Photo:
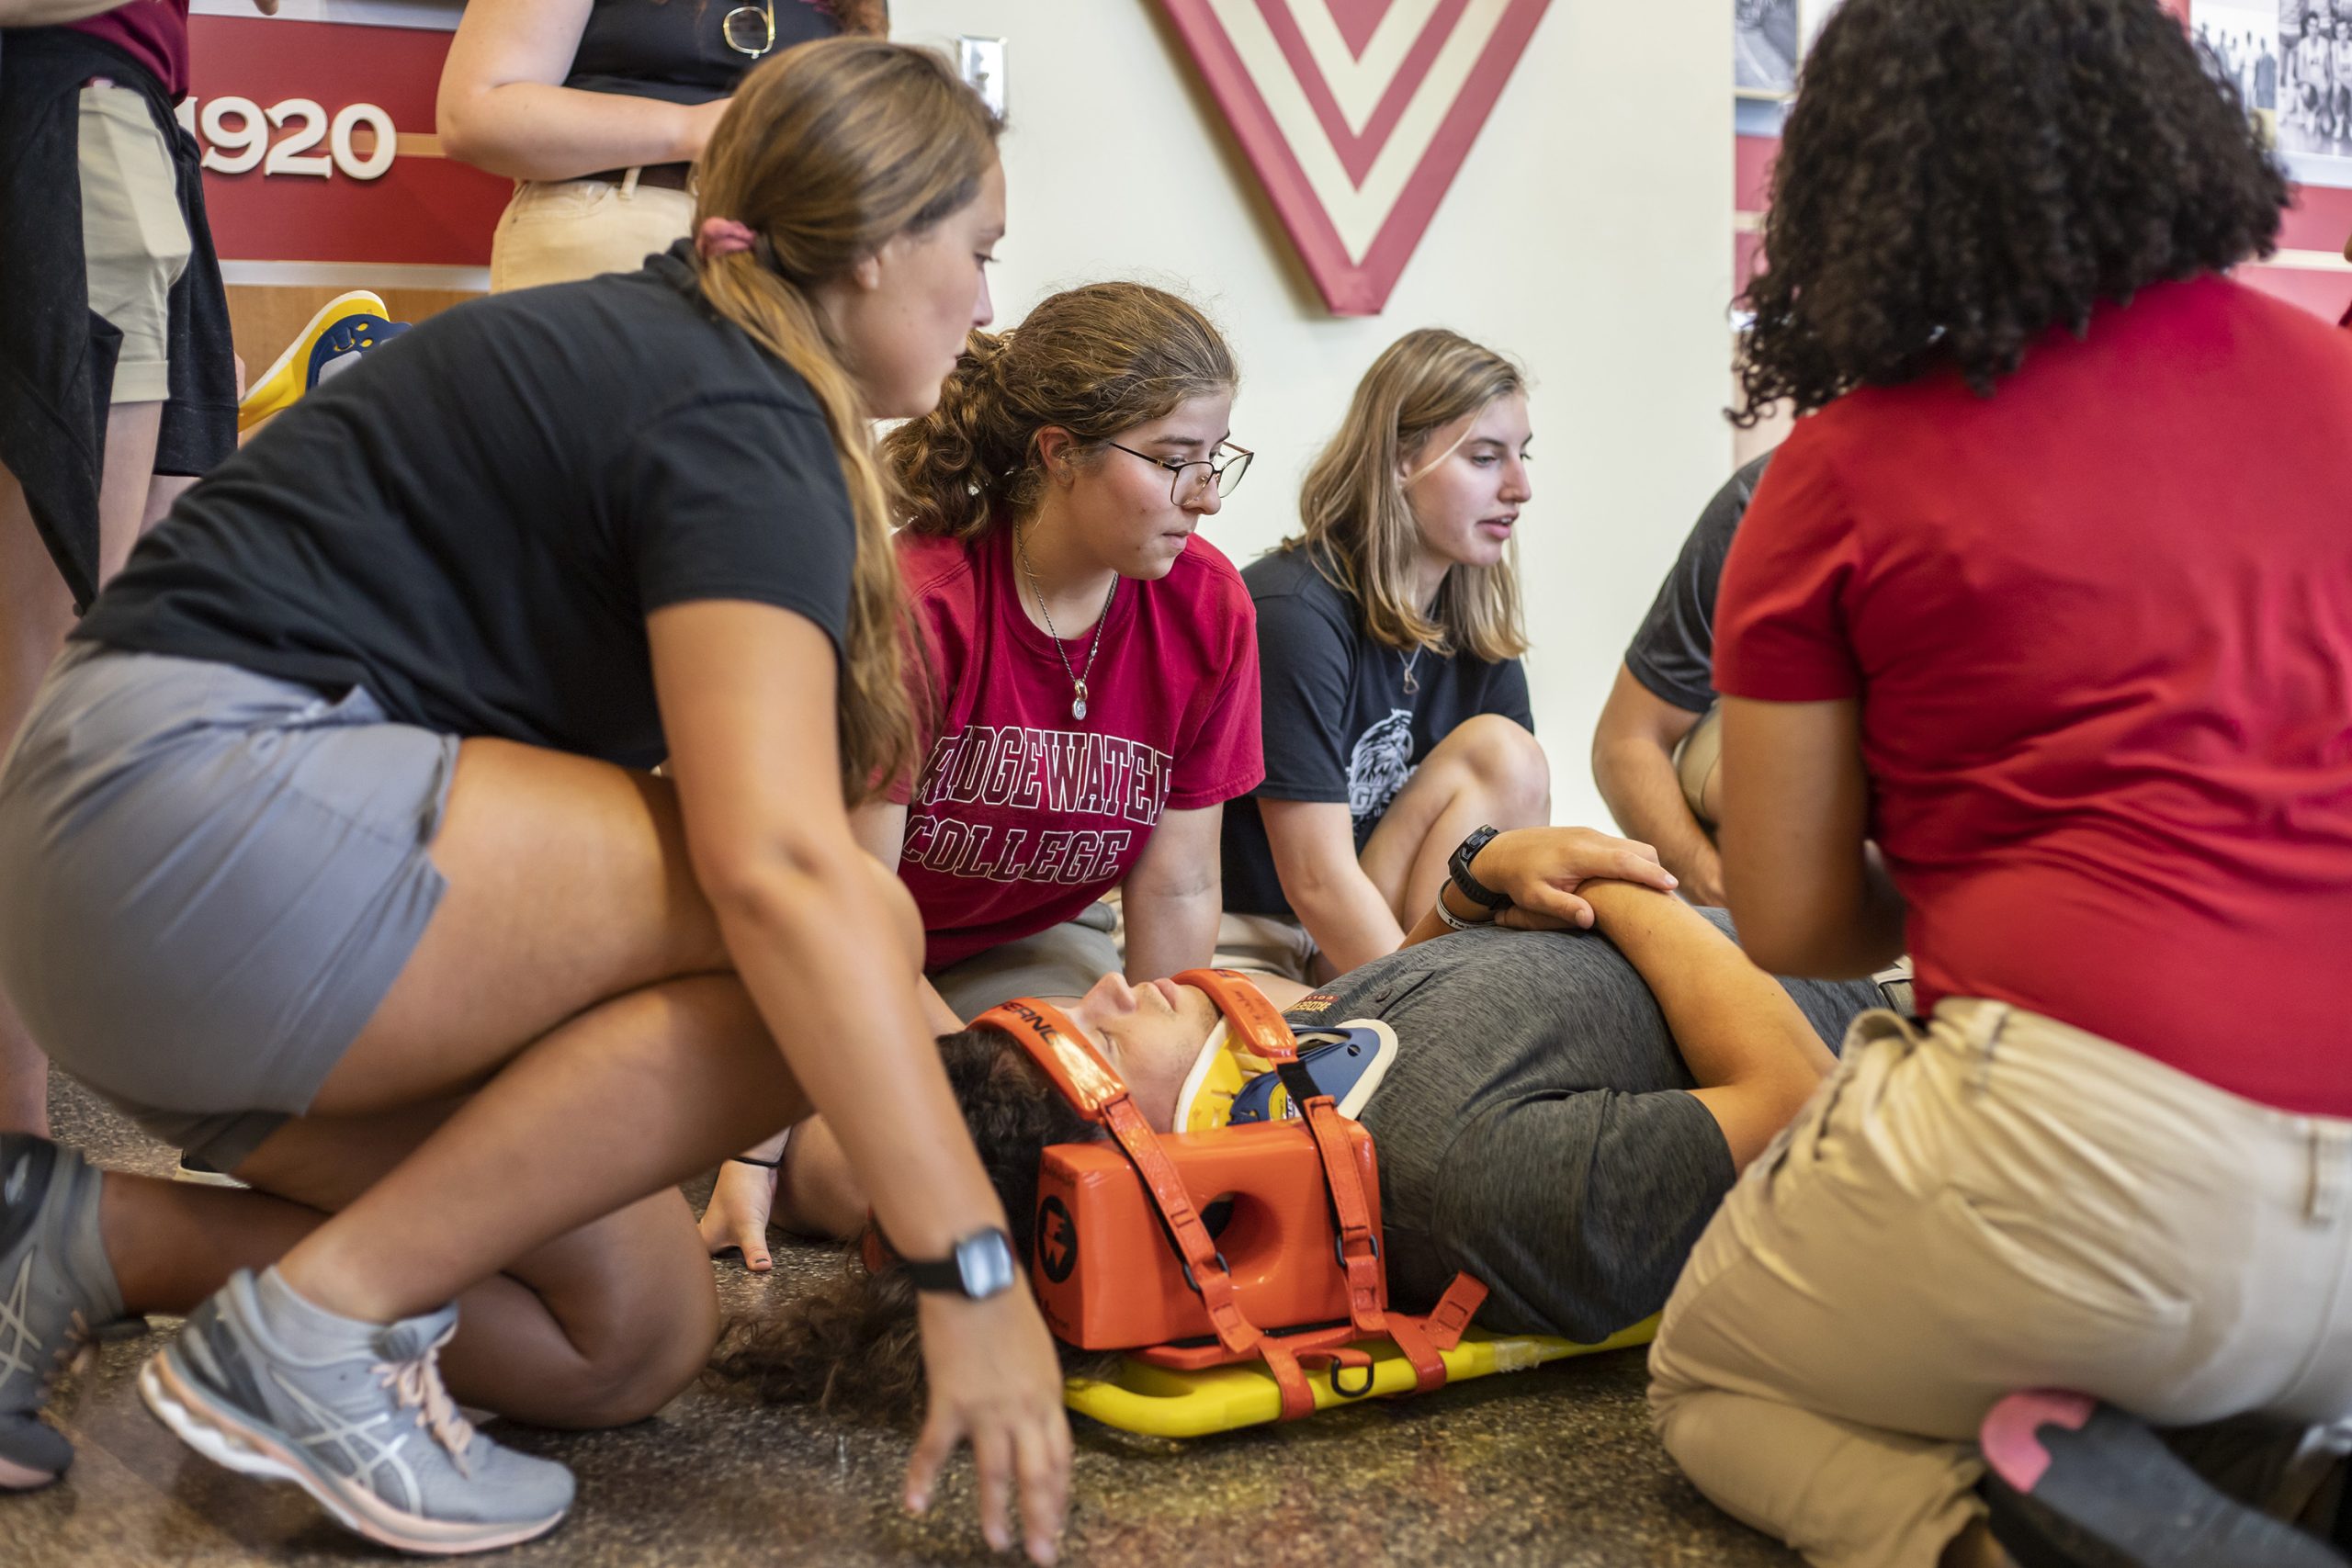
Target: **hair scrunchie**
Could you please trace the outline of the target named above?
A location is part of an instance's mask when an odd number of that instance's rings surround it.
[[[695,248],[698,255],[707,260],[752,249],[757,238],[753,231],[739,220],[718,216],[704,220],[696,231]]]

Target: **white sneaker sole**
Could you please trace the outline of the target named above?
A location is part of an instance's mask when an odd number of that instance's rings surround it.
[[[496,1550],[533,1540],[553,1529],[565,1515],[560,1511],[544,1519],[509,1526],[436,1520],[392,1508],[368,1489],[334,1483],[265,1429],[247,1423],[211,1402],[177,1377],[163,1352],[147,1360],[137,1382],[141,1399],[168,1429],[199,1454],[230,1470],[259,1479],[289,1482],[300,1487],[347,1529],[375,1542],[417,1555],[455,1555]]]

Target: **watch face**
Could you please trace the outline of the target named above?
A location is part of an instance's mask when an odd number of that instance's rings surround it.
[[[1016,1280],[1015,1262],[1009,1239],[1002,1231],[991,1229],[967,1238],[956,1245],[955,1258],[965,1295],[975,1300],[986,1299],[1010,1289]]]

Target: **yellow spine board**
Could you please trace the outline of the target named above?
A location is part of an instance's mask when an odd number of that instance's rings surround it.
[[[1125,1431],[1167,1438],[1194,1438],[1273,1422],[1281,1416],[1280,1393],[1274,1380],[1259,1362],[1192,1371],[1170,1371],[1125,1357],[1114,1381],[1071,1379],[1066,1385],[1066,1404],[1073,1410]],[[1658,1320],[1653,1316],[1597,1344],[1580,1345],[1563,1338],[1537,1336],[1495,1336],[1473,1329],[1455,1348],[1442,1353],[1451,1382],[1527,1370],[1551,1361],[1647,1344],[1655,1336]],[[1310,1380],[1317,1411],[1367,1398],[1409,1394],[1416,1389],[1412,1368],[1393,1345],[1376,1341],[1364,1347],[1374,1358],[1370,1388],[1351,1394],[1336,1391],[1328,1376],[1317,1374]],[[1361,1371],[1343,1374],[1351,1391],[1363,1381]]]

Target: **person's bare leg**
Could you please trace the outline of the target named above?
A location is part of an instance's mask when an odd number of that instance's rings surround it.
[[[0,468],[0,751],[4,751],[28,713],[43,674],[62,647],[74,621],[72,598],[35,527],[22,488],[12,475]],[[135,539],[146,504],[160,420],[160,402],[117,404],[110,410],[100,498],[100,566],[103,574],[113,545],[115,565]],[[46,1059],[6,997],[0,997],[0,1130],[48,1134]]]
[[[565,1234],[673,1185],[806,1113],[808,1107],[743,986],[729,974],[663,981],[593,1009],[543,1038],[496,1076],[415,1152],[281,1259],[280,1273],[298,1292],[329,1311],[364,1321],[388,1321],[432,1309],[473,1283]],[[697,1235],[687,1222],[684,1258],[708,1277]]]
[[[537,1425],[605,1427],[641,1417],[673,1397],[703,1366],[717,1329],[716,1298],[683,1198],[672,1191],[605,1217],[540,1249],[462,1293],[460,1332],[441,1357],[445,1376],[459,1400]],[[236,1191],[108,1172],[100,1193],[101,1235],[128,1312],[185,1315],[240,1269],[266,1269],[430,1134],[451,1108],[356,1121],[304,1119],[288,1124],[238,1169],[258,1190]]]
[[[813,1117],[800,1126],[786,1147],[776,1190],[773,1223],[794,1234],[845,1240],[857,1235],[865,1226],[867,1201],[837,1140],[821,1117]]]
[[[4,750],[27,715],[42,675],[74,622],[71,597],[35,528],[21,486],[4,469],[0,469],[0,752]],[[0,1130],[48,1134],[46,1060],[5,997],[0,995]]]
[[[563,1235],[654,1194],[796,1120],[807,1107],[749,998],[730,973],[715,920],[688,865],[674,790],[667,782],[576,757],[493,740],[467,741],[433,853],[448,882],[441,905],[400,979],[323,1084],[311,1108],[318,1117],[376,1116],[481,1089],[425,1143],[281,1260],[288,1282],[328,1311],[379,1322],[434,1306]]]
[[[1433,749],[1393,802],[1364,847],[1359,863],[1408,931],[1430,906],[1447,874],[1447,860],[1462,840],[1483,824],[1507,829],[1545,825],[1550,819],[1549,769],[1536,738],[1510,719],[1482,714],[1461,724]]]

